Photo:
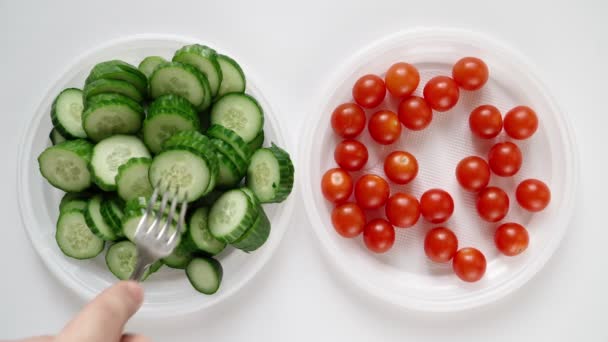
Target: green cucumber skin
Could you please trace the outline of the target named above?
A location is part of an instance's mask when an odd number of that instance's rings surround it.
[[[59,93],[54,100],[51,106],[51,120],[55,130],[66,140],[75,139],[80,139],[78,138],[84,139],[88,137],[86,135],[76,136],[69,133],[63,126],[59,121],[56,111],[57,102],[63,93],[69,91],[77,91],[82,93],[82,90],[75,88],[66,88]],[[55,142],[51,136],[51,139],[55,145]],[[81,114],[81,121],[83,119],[82,112]],[[84,107],[84,102],[83,105]]]
[[[210,88],[212,97],[216,96],[219,90],[223,78],[221,68],[217,60],[217,54],[215,50],[206,46],[198,44],[184,46],[176,51],[172,60],[178,62],[191,65],[195,67],[209,79],[211,75],[206,72],[198,68],[198,66],[186,62],[187,58],[187,55],[191,54],[204,59],[210,63],[215,71],[216,85],[212,88],[210,82]]]
[[[148,167],[148,171],[152,162],[152,158],[142,157],[136,157],[130,159],[125,163],[119,166],[117,175],[115,179],[116,181],[117,192],[120,197],[122,194],[121,187],[120,185],[123,177],[125,177],[125,173],[132,167],[142,164],[146,165]],[[148,174],[144,175],[148,181],[149,188],[147,193],[139,194],[135,194],[138,195],[147,197],[152,195],[153,190],[152,186],[149,181]],[[127,198],[121,198],[124,200]]]
[[[83,126],[88,137],[97,142],[113,135],[124,134],[134,134],[141,130],[145,114],[143,107],[128,97],[118,94],[101,94],[92,97],[91,99],[87,101],[82,117],[83,117]],[[131,128],[120,125],[112,127],[109,132],[95,132],[91,130],[97,127],[88,127],[87,120],[91,114],[95,113],[95,111],[107,106],[114,106],[116,105],[125,106],[138,115],[139,125]]]
[[[214,138],[219,139],[232,146],[233,148],[245,161],[248,164],[252,154],[252,152],[249,148],[249,146],[237,133],[232,130],[217,124],[212,124],[208,130],[207,135]]]
[[[89,172],[89,176],[90,180],[86,186],[80,187],[76,189],[70,189],[62,188],[48,178],[42,170],[41,159],[43,159],[43,154],[52,149],[60,149],[68,151],[74,153],[79,157],[83,159],[87,164],[90,163],[92,157],[93,145],[89,141],[82,139],[77,139],[75,140],[69,140],[53,146],[48,148],[38,157],[39,167],[41,173],[44,178],[52,185],[57,188],[67,192],[80,192],[85,190],[91,186],[92,182],[92,176],[88,169],[84,171]]]
[[[271,225],[270,221],[264,211],[260,206],[259,209],[259,214],[257,219],[254,223],[243,235],[240,239],[231,244],[232,246],[245,252],[252,252],[256,250],[262,246],[267,240],[270,234],[271,229]]]
[[[51,142],[52,145],[56,145],[69,139],[67,139],[67,138],[62,135],[61,134],[57,129],[53,128],[50,132],[49,134],[49,138]]]
[[[198,81],[200,86],[203,88],[204,96],[201,103],[190,103],[200,111],[207,109],[211,103],[211,92],[209,84],[205,76],[196,68],[190,65],[177,62],[167,62],[157,66],[153,73],[150,77],[150,96],[153,98],[157,98],[163,95],[167,95],[172,93],[166,93],[164,92],[158,93],[154,91],[153,86],[155,75],[163,69],[168,68],[179,68],[189,73],[195,77]],[[175,94],[178,95],[182,94]]]
[[[102,216],[106,222],[112,229],[114,233],[117,237],[124,237],[122,226],[122,219],[124,215],[122,208],[124,204],[118,197],[112,196],[113,197],[107,196],[102,200],[100,210]]]
[[[292,190],[294,181],[294,174],[295,170],[292,162],[287,152],[272,143],[271,147],[263,149],[271,152],[277,160],[279,167],[279,183],[275,187],[275,192],[273,198],[259,198],[261,203],[279,203],[283,201],[288,197]],[[247,183],[249,188],[253,190],[249,183],[255,176],[256,171],[252,169],[253,162],[247,172]]]
[[[114,232],[115,231],[111,224],[107,222],[100,211],[100,215],[104,222],[100,223],[105,224],[110,227],[110,232],[105,233],[98,227],[94,220],[92,216],[91,210],[91,203],[98,202],[101,212],[101,203],[103,200],[102,195],[94,195],[89,201],[87,207],[85,211],[85,221],[93,233],[94,234],[105,241],[113,241],[118,238]]]
[[[230,244],[238,240],[253,223],[255,221],[256,215],[258,215],[257,209],[247,195],[238,189],[234,189],[223,193],[220,199],[225,196],[229,196],[235,192],[239,192],[247,197],[247,205],[245,210],[245,214],[237,226],[230,232],[223,235],[219,235],[216,231],[215,233],[213,228],[214,216],[214,208],[218,205],[219,199],[211,208],[209,214],[209,223],[210,233],[218,240]]]
[[[216,150],[216,154],[218,159],[218,177],[216,186],[217,188],[226,189],[234,188],[240,184],[245,174],[240,173],[238,169],[234,163],[227,157],[223,154]],[[224,173],[228,172],[228,175],[221,173],[224,167]]]
[[[186,268],[186,274],[191,284],[195,290],[204,294],[211,295],[215,293],[219,290],[223,276],[223,269],[221,264],[216,259],[209,257],[201,257],[203,256],[192,259]],[[218,280],[218,286],[214,290],[208,291],[199,287],[195,284],[194,275],[191,275],[197,262],[201,262],[201,260],[209,264],[213,269]]]
[[[197,231],[201,228],[197,227],[194,221],[197,215],[203,215],[203,219],[205,223],[205,227],[203,229],[209,234],[208,238],[214,239],[209,231],[208,224],[208,215],[209,209],[206,207],[199,207],[191,213],[187,221],[188,225],[188,229],[184,240],[190,249],[196,251],[200,251],[210,256],[216,255],[225,250],[226,244],[216,239],[210,242],[205,241],[201,243],[197,241],[200,240],[195,235]]]
[[[134,66],[119,60],[111,60],[99,63],[94,66],[85,81],[85,85],[93,82],[99,79],[114,79],[126,81],[136,87],[141,94],[145,94],[147,91],[147,86],[148,84],[146,76]]]
[[[91,239],[95,240],[99,243],[99,247],[97,250],[93,250],[90,254],[77,256],[72,254],[68,251],[62,245],[59,241],[63,228],[60,224],[65,216],[75,214],[82,215],[82,221],[86,224],[84,216],[84,211],[79,209],[72,209],[72,210],[61,212],[57,221],[56,228],[55,238],[62,253],[67,256],[75,259],[82,260],[94,258],[98,255],[104,250],[105,242],[90,231]]]
[[[211,142],[216,150],[230,160],[237,169],[240,178],[246,174],[248,165],[248,162],[239,155],[230,144],[226,143],[221,140],[216,138],[212,138]]]
[[[113,93],[123,95],[130,98],[135,101],[139,103],[144,100],[144,94],[140,93],[138,89],[130,83],[125,81],[120,80],[106,79],[99,79],[85,85],[83,92],[83,98],[86,100],[94,96],[101,94],[108,93],[112,94]]]
[[[175,249],[172,254],[166,257],[161,260],[164,264],[171,268],[180,269],[185,269],[194,256],[191,250],[187,244],[184,239]]]
[[[263,129],[258,133],[258,134],[252,141],[248,143],[249,148],[252,154],[258,149],[262,148],[265,138],[265,133]]]
[[[161,64],[167,62],[167,60],[162,57],[158,56],[148,56],[143,59],[138,66],[138,69],[149,79],[156,67]]]
[[[246,78],[244,73],[241,67],[235,60],[228,56],[220,54],[216,57],[218,58],[218,63],[221,61],[231,65],[239,73],[241,78],[243,81],[242,87],[234,88],[234,86],[228,87],[225,85],[220,84],[220,88],[216,98],[219,98],[224,95],[228,93],[234,92],[241,93],[245,92],[246,86]],[[220,65],[221,67],[221,62]]]
[[[159,153],[162,149],[162,144],[170,137],[175,134],[185,130],[183,129],[179,129],[159,143],[157,145],[156,136],[149,136],[148,132],[148,128],[156,117],[163,115],[176,115],[183,119],[191,125],[186,131],[198,131],[200,128],[200,122],[198,114],[186,99],[178,95],[169,94],[161,96],[151,103],[148,109],[148,115],[144,121],[143,125],[144,141],[152,153]]]

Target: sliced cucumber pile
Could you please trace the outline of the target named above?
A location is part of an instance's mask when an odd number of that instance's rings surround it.
[[[128,279],[136,265],[137,249],[132,240],[155,186],[162,192],[178,185],[182,196],[190,202],[185,224],[173,253],[150,266],[145,277],[155,272],[164,264],[171,268],[183,269],[194,289],[209,296],[220,288],[223,271],[220,261],[228,248],[250,253],[262,247],[270,235],[272,223],[263,208],[262,203],[277,203],[286,199],[293,187],[294,167],[287,152],[276,146],[264,147],[264,111],[255,98],[247,94],[245,73],[237,62],[207,46],[194,44],[182,47],[171,56],[149,56],[140,61],[138,67],[120,60],[102,61],[92,67],[81,89],[67,88],[60,92],[52,103],[50,114],[53,127],[49,133],[50,145],[38,157],[40,172],[51,185],[66,192],[61,200],[55,235],[57,245],[66,256],[77,259],[85,259],[97,257],[109,243],[104,257],[109,270],[119,279]],[[177,217],[170,223],[170,230],[177,230]],[[168,207],[160,218],[162,224],[167,221]],[[156,203],[154,209],[159,210],[160,204]]]

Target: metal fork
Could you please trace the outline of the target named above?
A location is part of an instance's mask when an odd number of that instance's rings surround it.
[[[141,281],[146,271],[154,262],[171,254],[179,241],[178,237],[182,230],[185,224],[184,222],[187,208],[187,193],[183,195],[184,200],[181,203],[176,231],[171,234],[169,229],[172,223],[179,201],[180,203],[179,188],[176,188],[176,192],[171,191],[171,186],[163,193],[159,209],[153,214],[154,208],[159,196],[159,185],[154,190],[145,212],[143,216],[140,220],[136,229],[134,237],[137,251],[137,261],[134,270],[129,279],[132,280]],[[170,199],[171,201],[170,210],[166,218],[165,224],[161,224],[164,211]],[[152,215],[154,219],[151,223],[148,222]]]

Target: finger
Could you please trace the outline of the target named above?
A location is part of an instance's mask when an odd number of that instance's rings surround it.
[[[142,335],[138,335],[126,334],[124,335],[123,335],[120,341],[121,342],[150,342],[152,341],[148,338]]]
[[[49,342],[53,341],[53,337],[51,336],[40,336],[36,337],[33,337],[21,340],[15,341],[12,342]]]
[[[143,301],[143,290],[138,283],[131,281],[124,281],[116,284],[104,291],[85,307],[64,329],[60,334],[58,340],[69,342],[83,341],[92,342],[117,341],[121,338],[124,325],[128,320],[139,308]]]

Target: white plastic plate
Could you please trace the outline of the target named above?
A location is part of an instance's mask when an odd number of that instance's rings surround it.
[[[487,37],[465,31],[438,29],[423,29],[395,34],[372,44],[343,64],[335,75],[325,83],[329,86],[320,94],[319,102],[311,111],[306,141],[301,150],[301,188],[312,227],[333,264],[354,284],[376,298],[407,309],[435,312],[464,310],[493,302],[520,287],[541,269],[557,248],[568,226],[573,212],[578,171],[575,144],[571,130],[563,114],[528,64],[519,54]],[[363,173],[375,173],[384,177],[383,158],[393,150],[408,150],[417,157],[420,169],[417,179],[405,186],[391,185],[391,194],[399,191],[411,193],[418,197],[428,189],[437,187],[447,190],[455,199],[455,213],[445,225],[454,230],[459,240],[459,247],[474,246],[484,253],[488,261],[486,275],[477,283],[465,283],[454,275],[450,264],[436,264],[426,258],[423,247],[425,233],[434,226],[421,219],[416,226],[406,229],[397,228],[395,245],[387,254],[377,255],[367,250],[360,236],[353,239],[342,238],[333,229],[330,216],[333,206],[323,198],[320,187],[321,177],[325,171],[336,166],[333,156],[334,148],[340,139],[333,131],[330,124],[331,113],[338,104],[352,101],[352,86],[360,76],[371,72],[384,77],[385,72],[394,62],[403,61],[414,64],[421,73],[421,82],[415,94],[421,96],[423,86],[432,76],[451,75],[452,65],[463,56],[475,56],[483,59],[489,67],[491,78],[482,90],[475,92],[462,91],[457,106],[445,113],[434,112],[432,124],[423,131],[414,132],[404,128],[400,140],[393,145],[381,147],[370,138],[366,129],[359,139],[368,146],[370,157],[364,170],[353,174],[353,180]],[[509,140],[504,133],[492,141],[485,141],[473,137],[468,126],[468,114],[480,104],[494,104],[503,113],[517,105],[530,105],[539,115],[540,129],[527,141],[517,142],[524,155],[523,167],[517,175],[511,178],[492,176],[491,183],[506,190],[511,200],[510,212],[503,222],[516,221],[527,227],[530,235],[530,245],[523,255],[515,257],[502,256],[493,245],[493,233],[498,224],[489,224],[479,219],[475,207],[475,195],[461,190],[455,177],[455,167],[462,158],[473,154],[485,157],[494,142]],[[525,213],[517,204],[514,194],[515,187],[522,180],[530,177],[544,180],[552,190],[552,200],[548,208],[537,214]],[[387,95],[387,101],[377,109],[388,108],[396,112],[397,102]],[[383,209],[368,213],[368,218],[384,217]]]
[[[243,68],[247,78],[247,92],[258,100],[265,112],[265,123],[266,145],[273,141],[289,150],[281,133],[275,114],[259,88],[254,75],[244,61],[216,44],[172,36],[144,35],[113,41],[77,59],[43,97],[37,111],[25,129],[19,153],[18,187],[20,211],[25,228],[35,249],[52,272],[68,287],[85,299],[90,299],[117,280],[105,267],[104,253],[93,259],[82,261],[72,259],[63,255],[57,246],[54,238],[55,226],[58,215],[58,206],[62,192],[50,186],[38,171],[37,156],[50,144],[48,135],[52,127],[49,111],[53,99],[64,87],[82,87],[87,74],[96,63],[112,59],[120,59],[137,66],[145,56],[158,55],[170,60],[175,50],[186,44],[198,42],[206,44],[236,59]],[[229,247],[218,256],[223,266],[224,274],[220,289],[216,294],[209,296],[196,292],[189,283],[183,270],[176,270],[164,267],[144,282],[146,294],[144,304],[140,312],[144,316],[166,316],[186,313],[207,308],[224,300],[241,288],[260,270],[277,248],[283,236],[293,209],[293,194],[286,202],[276,205],[265,205],[265,209],[272,223],[272,231],[265,245],[249,255]]]

